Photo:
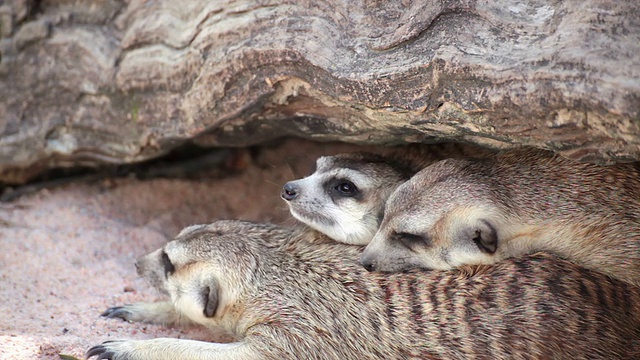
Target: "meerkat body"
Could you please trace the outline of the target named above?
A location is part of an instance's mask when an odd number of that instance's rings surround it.
[[[412,145],[398,148],[388,154],[352,153],[321,157],[317,160],[315,172],[307,177],[289,182],[284,185],[281,196],[288,203],[291,214],[299,221],[339,242],[364,246],[370,242],[378,228],[383,215],[384,205],[389,196],[397,187],[419,171],[433,162],[447,158],[478,158],[490,156],[492,151],[469,145],[450,143],[433,145]]]
[[[292,237],[288,229],[236,221],[221,221],[210,225],[187,228],[164,247],[137,261],[138,272],[160,290],[168,294],[172,301],[161,304],[138,304],[109,309],[108,316],[136,321],[156,321],[158,315],[148,316],[162,307],[178,314],[163,318],[186,317],[213,330],[223,329],[236,337],[237,343],[221,344],[178,339],[129,340],[107,342],[90,349],[87,355],[113,359],[409,359],[551,359],[632,359],[639,355],[639,330],[640,292],[637,288],[549,255],[533,255],[504,261],[472,277],[465,277],[454,271],[414,271],[398,274],[369,273],[356,262],[362,248],[337,243],[316,232],[304,231]]]
[[[537,150],[512,150],[500,154],[494,158],[479,160],[445,160],[427,167],[401,186],[389,198],[380,230],[363,253],[362,264],[373,270],[394,271],[415,267],[448,269],[464,265],[491,264],[510,257],[537,251],[548,251],[592,269],[640,286],[640,173],[637,164],[623,164],[608,166],[576,163],[545,151]]]

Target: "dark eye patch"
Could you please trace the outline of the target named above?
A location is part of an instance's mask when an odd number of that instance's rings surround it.
[[[393,233],[393,241],[398,242],[410,250],[415,251],[415,248],[423,246],[431,246],[432,244],[430,238],[426,236],[415,234],[407,233],[405,232]]]
[[[347,197],[352,198],[361,198],[362,194],[356,185],[352,181],[345,179],[333,179],[325,184],[326,187],[331,196],[335,198],[343,198]]]
[[[168,275],[174,272],[175,272],[175,268],[171,261],[170,260],[166,252],[163,249],[162,256],[161,255],[164,268],[165,273],[165,277],[167,277],[168,279]]]
[[[357,187],[350,181],[345,180],[345,181],[340,182],[335,188],[336,190],[344,195],[348,196],[352,196],[354,194],[358,191]]]

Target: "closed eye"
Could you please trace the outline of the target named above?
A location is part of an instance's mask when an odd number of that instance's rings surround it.
[[[169,278],[168,277],[168,275],[173,273],[174,271],[175,273],[175,268],[171,261],[170,260],[166,252],[163,249],[162,256],[162,260],[164,268],[165,273],[165,277]]]
[[[415,248],[421,246],[430,246],[431,242],[429,238],[425,236],[421,235],[403,232],[399,232],[394,234],[394,240],[400,243],[404,246],[413,251],[415,251]]]

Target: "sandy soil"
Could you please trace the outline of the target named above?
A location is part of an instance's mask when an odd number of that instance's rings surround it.
[[[321,144],[289,139],[281,145],[261,151],[241,174],[224,178],[193,181],[176,179],[158,179],[143,181],[130,178],[95,181],[91,183],[77,183],[23,197],[12,203],[0,204],[0,349],[0,359],[59,359],[59,353],[82,358],[89,347],[110,339],[168,337],[215,340],[212,335],[199,328],[179,329],[100,318],[99,314],[109,307],[139,301],[156,301],[160,296],[135,275],[134,259],[159,247],[173,236],[184,226],[227,218],[279,222],[293,221],[278,194],[283,183],[310,173],[317,156],[358,149],[344,144]]]

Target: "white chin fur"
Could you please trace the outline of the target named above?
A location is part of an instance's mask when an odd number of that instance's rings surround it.
[[[183,314],[188,318],[197,323],[205,325],[206,323],[206,319],[203,314],[203,306],[194,294],[185,293],[181,295],[181,296],[174,300],[174,306],[179,312]]]
[[[367,245],[371,240],[377,228],[377,221],[368,219],[366,215],[359,219],[356,218],[335,208],[326,208],[334,224],[330,225],[314,221],[304,217],[299,214],[292,208],[290,208],[291,214],[298,220],[304,223],[314,229],[328,236],[335,241],[352,245]]]
[[[364,234],[358,231],[365,230],[367,229],[357,229],[357,226],[355,226],[351,229],[355,231],[345,231],[344,228],[337,226],[331,226],[329,227],[325,226],[321,228],[317,226],[316,230],[322,232],[334,240],[343,243],[353,245],[365,245],[369,243],[373,235],[371,234]]]

